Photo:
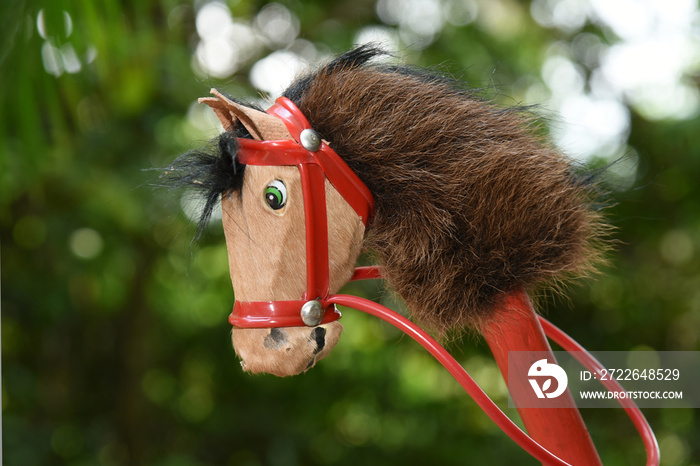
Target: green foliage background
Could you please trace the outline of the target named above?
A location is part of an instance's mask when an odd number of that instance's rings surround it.
[[[4,464],[148,465],[445,464],[535,464],[462,393],[455,382],[412,342],[371,318],[346,310],[344,336],[332,355],[307,374],[287,379],[244,375],[231,348],[227,318],[233,300],[221,227],[213,224],[198,249],[188,250],[194,229],[180,207],[178,197],[147,187],[155,174],[142,169],[165,166],[180,153],[203,144],[204,137],[187,117],[191,103],[217,85],[233,94],[255,96],[246,70],[269,51],[262,51],[230,79],[198,78],[191,66],[196,41],[195,4],[181,0],[11,1],[0,6],[0,232],[2,287],[2,435]],[[629,143],[639,156],[635,187],[613,192],[610,216],[620,243],[600,278],[571,289],[571,300],[544,301],[542,310],[558,325],[592,350],[698,350],[700,330],[700,188],[700,118],[679,122],[646,120],[633,110]],[[523,80],[537,80],[547,46],[574,39],[560,30],[541,27],[530,16],[528,3],[501,0],[502,14],[519,20],[517,31],[503,36],[477,22],[459,27],[447,24],[429,48],[404,50],[404,60],[443,69],[489,91],[503,105],[522,102]],[[283,0],[300,20],[300,36],[334,54],[348,49],[360,27],[379,23],[373,0]],[[649,410],[645,411],[661,442],[663,465],[700,464],[700,428],[697,410]],[[584,415],[606,465],[643,464],[645,454],[632,426],[619,410],[584,410]],[[449,347],[509,414],[503,384],[483,342],[469,336]],[[44,68],[37,16],[42,8],[47,29],[57,45],[71,44],[79,57],[97,54],[77,72],[52,76]],[[399,306],[379,284],[363,284],[345,290]],[[266,2],[228,1],[235,18],[252,18]],[[64,33],[64,10],[72,17],[72,35]],[[586,31],[610,41],[601,29],[587,24]]]

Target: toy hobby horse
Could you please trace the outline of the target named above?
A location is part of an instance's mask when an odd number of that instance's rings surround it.
[[[353,275],[356,261],[363,249],[373,252],[382,268],[381,275],[404,301],[414,320],[441,335],[454,329],[474,328],[486,337],[502,369],[506,352],[515,349],[550,349],[543,336],[531,336],[515,324],[524,319],[539,328],[535,315],[522,317],[520,309],[532,309],[525,291],[592,273],[605,248],[605,224],[600,213],[592,207],[594,188],[569,160],[536,135],[532,119],[521,109],[497,108],[454,79],[415,67],[377,63],[374,59],[384,53],[371,46],[362,46],[346,53],[293,83],[267,112],[213,91],[214,97],[199,99],[215,111],[225,129],[208,151],[193,151],[177,159],[167,170],[170,185],[193,187],[206,202],[199,224],[200,232],[220,199],[236,304],[231,318],[233,343],[244,370],[286,376],[306,371],[331,352],[342,330],[332,298]],[[579,418],[565,421],[577,424],[577,436],[589,438]],[[585,464],[599,464],[594,448]]]

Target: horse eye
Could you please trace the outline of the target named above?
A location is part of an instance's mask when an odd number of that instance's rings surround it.
[[[277,210],[281,209],[286,205],[287,199],[287,192],[286,187],[281,180],[275,180],[270,183],[267,187],[265,191],[265,198],[267,203],[273,210]]]

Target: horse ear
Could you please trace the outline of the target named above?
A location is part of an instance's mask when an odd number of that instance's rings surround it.
[[[288,131],[284,123],[278,118],[261,111],[236,103],[222,94],[217,89],[212,89],[210,93],[216,97],[199,98],[199,103],[203,103],[211,107],[218,117],[223,127],[227,131],[232,131],[235,125],[236,121],[240,121],[256,140],[279,140],[292,139],[291,135]]]

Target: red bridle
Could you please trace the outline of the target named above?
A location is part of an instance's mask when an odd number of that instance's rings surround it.
[[[294,139],[282,140],[258,140],[239,138],[238,160],[245,165],[276,166],[297,166],[300,172],[305,216],[307,288],[299,300],[283,301],[260,301],[246,302],[236,301],[229,322],[236,327],[287,327],[308,325],[313,326],[334,321],[340,318],[340,314],[332,303],[328,303],[329,282],[328,227],[325,192],[325,179],[327,179],[355,211],[366,227],[374,214],[374,202],[371,192],[343,160],[313,130],[305,117],[292,101],[281,96],[266,112],[281,119]]]

